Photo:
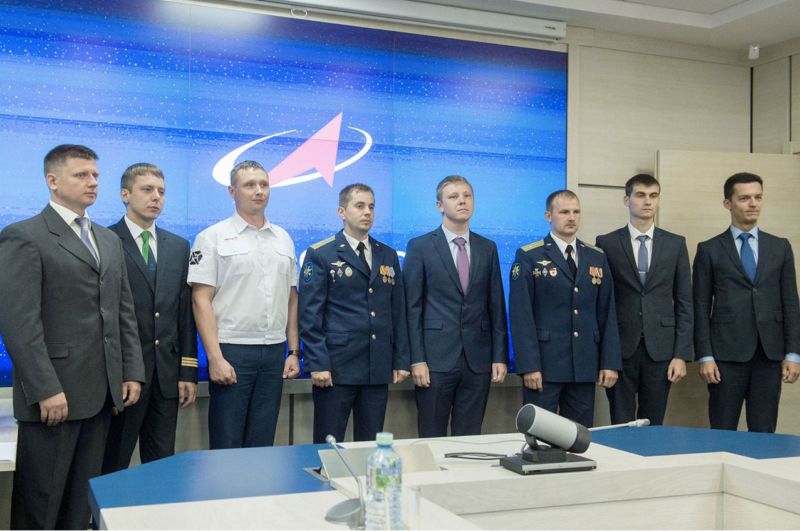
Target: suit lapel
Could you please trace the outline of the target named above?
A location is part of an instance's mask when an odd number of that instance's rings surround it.
[[[630,232],[627,226],[618,231],[619,243],[623,251],[629,262],[632,274],[637,281],[639,280],[638,270],[633,252],[633,246],[631,241]]]
[[[720,242],[726,253],[727,253],[737,269],[746,280],[750,283],[750,278],[746,273],[741,262],[741,258],[736,248],[732,233],[728,230],[727,230],[719,236]]]
[[[545,253],[548,257],[561,271],[564,275],[574,283],[574,278],[565,259],[560,250],[560,249],[553,239],[548,234]],[[581,261],[580,256],[577,261]],[[573,246],[577,248],[577,245]]]
[[[124,250],[134,263],[141,274],[146,281],[151,290],[155,289],[152,277],[144,262],[141,252],[130,231],[123,218],[116,224],[112,228],[119,236],[122,242],[122,246]],[[159,245],[159,252],[162,250]]]
[[[355,269],[368,278],[371,276],[358,255],[351,247],[341,230],[336,236],[337,253],[339,260],[347,262]],[[374,248],[373,250],[373,259],[374,257]]]
[[[445,269],[459,291],[463,295],[457,270],[454,263],[450,249],[449,244],[441,227],[433,234],[434,243],[434,247],[442,262]]]
[[[50,232],[58,237],[57,243],[68,252],[89,265],[97,272],[100,273],[97,263],[85,245],[80,238],[56,211],[48,205],[43,211],[42,214]],[[101,259],[103,255],[101,250]]]
[[[763,270],[765,270],[767,261],[771,259],[773,253],[768,249],[770,245],[768,236],[764,232],[759,230],[759,236],[757,241],[758,253],[758,259],[756,265],[756,275],[754,280],[754,284],[760,282]]]
[[[470,232],[470,240],[469,244],[470,248],[470,269],[469,286],[471,290],[473,282],[477,280],[479,268],[482,267],[481,263],[483,251],[482,243],[474,233]]]
[[[375,280],[383,261],[383,249],[381,244],[372,238],[370,236],[369,240],[371,248],[371,260],[369,282],[370,286]]]
[[[652,253],[649,257],[649,269],[646,278],[645,286],[646,285],[650,284],[653,277],[659,270],[660,257],[663,252],[664,244],[663,236],[658,228],[654,228],[652,243]]]

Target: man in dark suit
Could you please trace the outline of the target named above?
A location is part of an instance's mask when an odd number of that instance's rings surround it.
[[[603,251],[576,239],[580,218],[580,203],[577,196],[569,190],[559,190],[547,197],[545,217],[552,227],[550,234],[543,239],[518,249],[511,271],[509,304],[511,332],[515,354],[516,372],[523,377],[523,401],[547,409],[588,427],[593,425],[595,382],[605,388],[611,388],[616,382],[622,363],[613,293],[613,283]]]
[[[382,431],[388,397],[388,384],[400,382],[409,375],[409,354],[404,292],[399,262],[395,250],[368,236],[374,221],[375,200],[372,189],[364,184],[351,184],[340,191],[338,212],[345,228],[335,235],[312,246],[307,250],[301,273],[302,280],[299,295],[300,336],[304,346],[305,370],[311,374],[314,409],[314,443],[323,443],[328,433],[343,441],[350,412],[354,414],[354,441],[373,440],[378,432]]]
[[[607,390],[612,424],[626,423],[638,418],[646,418],[654,425],[662,425],[665,414],[670,386],[686,375],[686,362],[692,359],[693,312],[689,262],[685,238],[654,226],[660,198],[660,185],[652,175],[638,174],[629,179],[625,186],[624,205],[629,208],[630,220],[625,227],[597,238],[597,246],[604,250],[614,279],[614,289],[624,369],[615,386]]]
[[[774,236],[758,229],[757,224],[763,201],[763,180],[753,173],[736,173],[725,181],[723,206],[730,211],[731,227],[721,234],[698,245],[694,266],[695,353],[703,380],[709,385],[709,419],[712,428],[736,430],[744,401],[748,431],[775,432],[782,383],[795,383],[800,375],[800,315],[793,252],[788,240]]]
[[[11,513],[11,528],[87,528],[89,523],[88,480],[100,473],[112,407],[120,411],[137,401],[144,372],[133,306],[120,240],[112,231],[91,223],[85,210],[95,202],[98,185],[97,154],[82,145],[60,145],[49,152],[43,163],[51,202],[38,216],[7,226],[0,234],[0,296],[0,330],[14,365],[13,396],[14,414],[18,421],[18,440]]]
[[[145,463],[174,454],[178,408],[190,406],[195,401],[197,374],[197,339],[191,304],[191,289],[187,282],[189,259],[189,241],[154,225],[163,208],[165,187],[163,172],[155,165],[140,162],[126,169],[121,179],[121,198],[126,207],[126,215],[110,228],[121,238],[133,298],[145,368],[146,380],[139,401],[112,419],[103,465],[103,474],[127,468],[138,438],[141,463]]]
[[[501,383],[507,374],[508,345],[505,303],[497,249],[494,242],[470,231],[469,222],[473,214],[474,200],[472,185],[463,177],[454,175],[445,178],[437,186],[437,207],[442,214],[442,225],[431,233],[412,239],[407,246],[403,275],[405,285],[412,373],[418,412],[418,431],[420,437],[447,437],[448,423],[452,436],[480,434],[491,382]]]

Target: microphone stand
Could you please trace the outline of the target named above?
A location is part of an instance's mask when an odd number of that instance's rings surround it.
[[[326,442],[332,447],[343,463],[355,481],[358,489],[358,497],[348,499],[338,503],[329,509],[325,517],[326,521],[338,524],[346,524],[352,529],[364,529],[366,521],[365,501],[360,480],[353,471],[339,449],[335,437],[329,434],[326,438]]]

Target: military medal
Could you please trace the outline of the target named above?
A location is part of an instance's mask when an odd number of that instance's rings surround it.
[[[349,266],[347,266],[344,270],[344,272],[345,276],[350,277],[352,276],[353,272],[351,267]]]
[[[532,275],[536,278],[540,278],[542,275],[542,273],[540,269],[539,268],[535,268],[532,272]]]
[[[550,267],[549,273],[551,277],[556,277],[558,273],[558,271],[556,267],[552,267],[551,269]]]

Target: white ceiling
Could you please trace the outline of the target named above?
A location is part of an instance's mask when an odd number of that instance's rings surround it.
[[[627,34],[640,35],[731,50],[746,50],[749,44],[757,43],[764,47],[800,37],[800,0],[423,0],[427,3],[463,7],[479,10],[520,15],[563,21],[569,25]]]

